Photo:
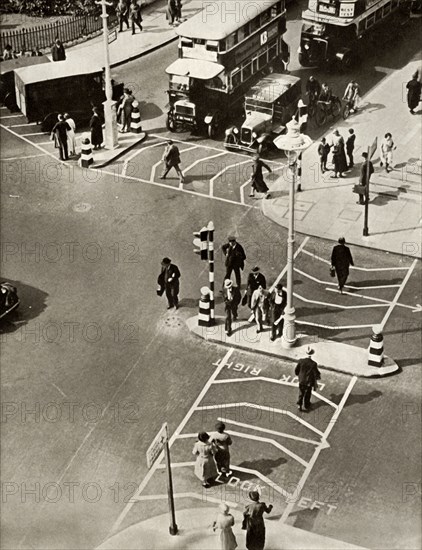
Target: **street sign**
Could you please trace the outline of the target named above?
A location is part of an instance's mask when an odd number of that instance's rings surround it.
[[[167,423],[164,423],[160,430],[148,449],[146,453],[147,463],[148,469],[150,469],[160,454],[163,450],[165,445],[168,441],[169,437],[168,436],[168,427]]]
[[[108,43],[110,44],[116,40],[117,40],[117,32],[115,29],[108,34]]]

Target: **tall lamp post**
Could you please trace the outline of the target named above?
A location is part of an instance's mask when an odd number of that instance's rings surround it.
[[[287,304],[285,310],[285,318],[284,322],[282,343],[283,347],[288,348],[293,347],[296,342],[296,332],[295,323],[296,317],[293,302],[294,272],[294,244],[295,240],[294,225],[294,215],[295,193],[297,178],[297,163],[299,155],[311,145],[312,141],[309,136],[300,133],[300,124],[294,118],[286,124],[287,129],[287,133],[276,138],[274,142],[277,147],[285,152],[288,160],[289,169],[291,170],[289,197],[289,221],[287,246]]]
[[[114,149],[118,147],[118,137],[117,122],[116,103],[112,98],[113,92],[111,79],[110,58],[109,53],[108,28],[107,17],[108,19],[107,6],[112,6],[113,4],[104,0],[95,1],[96,4],[101,5],[102,9],[103,33],[105,73],[105,83],[106,101],[103,103],[104,107],[105,133],[105,147],[108,149]]]

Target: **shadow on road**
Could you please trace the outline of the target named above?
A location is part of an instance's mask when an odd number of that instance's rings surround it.
[[[16,286],[20,302],[20,306],[8,316],[4,318],[0,321],[0,333],[4,334],[8,333],[12,333],[18,330],[21,326],[25,325],[30,321],[38,317],[47,307],[46,302],[48,295],[48,293],[19,281],[7,280]]]

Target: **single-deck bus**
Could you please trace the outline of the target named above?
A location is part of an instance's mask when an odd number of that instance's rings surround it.
[[[217,129],[223,127],[225,119],[239,108],[241,112],[244,93],[261,77],[267,73],[286,70],[289,59],[289,48],[282,38],[286,28],[286,13],[284,0],[223,0],[206,3],[203,11],[182,24],[176,29],[179,36],[179,58],[166,69],[169,76],[169,97],[170,109],[168,113],[167,124],[169,130],[206,128],[209,136],[214,137]]]

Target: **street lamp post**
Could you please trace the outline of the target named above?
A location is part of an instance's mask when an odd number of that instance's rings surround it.
[[[286,349],[294,346],[296,342],[296,332],[295,323],[296,317],[293,302],[294,272],[294,244],[295,240],[294,225],[294,215],[295,193],[297,178],[297,163],[299,155],[313,143],[309,136],[300,133],[300,124],[294,118],[286,125],[287,129],[287,133],[278,137],[274,141],[275,145],[286,153],[288,160],[288,164],[291,171],[289,198],[289,221],[287,247],[287,304],[285,310],[282,344]]]
[[[112,6],[113,4],[104,0],[95,1],[95,3],[102,6],[103,36],[105,63],[105,84],[106,100],[103,104],[104,108],[105,132],[105,147],[108,149],[114,149],[118,147],[118,137],[117,122],[116,103],[112,98],[113,93],[111,77],[110,60],[109,51],[107,13],[107,6]]]

